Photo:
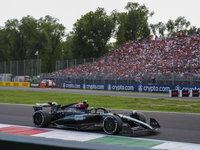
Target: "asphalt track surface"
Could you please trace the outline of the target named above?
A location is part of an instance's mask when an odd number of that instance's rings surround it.
[[[124,136],[144,138],[162,140],[181,142],[200,144],[200,114],[173,113],[159,112],[153,112],[143,111],[147,119],[147,123],[149,123],[149,118],[152,117],[156,119],[160,123],[161,127],[157,132],[153,133],[147,133],[130,135],[121,133],[118,135]],[[31,105],[24,105],[4,104],[0,104],[0,123],[5,124],[11,124],[16,125],[29,126],[34,127],[33,123],[32,116],[34,112]],[[168,95],[164,94],[152,94],[130,93],[116,92],[92,91],[78,90],[56,89],[48,89],[26,88],[4,87],[0,87],[0,89],[21,90],[52,92],[68,93],[94,95],[101,95],[120,96],[137,97],[160,98],[164,98],[169,99]],[[114,112],[125,114],[130,114],[131,110],[111,110]],[[96,131],[95,133],[105,134],[103,131]],[[93,133],[95,131],[86,131]],[[189,98],[184,100],[190,100]],[[190,99],[194,100],[193,98]]]

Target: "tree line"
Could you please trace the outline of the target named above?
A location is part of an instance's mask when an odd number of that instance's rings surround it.
[[[91,11],[84,15],[73,24],[73,30],[67,34],[65,31],[65,27],[57,21],[58,19],[48,15],[37,20],[31,16],[24,17],[20,20],[14,19],[6,20],[4,28],[0,29],[0,62],[5,61],[25,60],[36,59],[37,57],[35,54],[37,50],[39,53],[39,57],[42,62],[42,72],[54,72],[56,60],[67,59],[75,59],[99,57],[107,53],[111,50],[118,47],[127,41],[131,40],[135,40],[139,37],[145,38],[151,38],[151,33],[157,36],[164,37],[166,31],[172,35],[179,31],[186,32],[193,35],[198,29],[183,17],[179,17],[174,21],[170,20],[165,24],[161,22],[154,24],[148,24],[148,18],[153,16],[155,12],[151,12],[145,5],[140,5],[137,3],[128,2],[125,8],[126,12],[118,12],[117,10],[113,10],[108,16],[104,8],[98,8],[93,12]],[[109,42],[111,38],[115,38],[117,42],[111,43]],[[61,51],[63,46],[63,54]]]

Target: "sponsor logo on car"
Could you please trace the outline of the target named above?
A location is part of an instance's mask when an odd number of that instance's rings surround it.
[[[86,118],[82,116],[84,115],[75,115],[74,119],[77,120],[84,120]]]

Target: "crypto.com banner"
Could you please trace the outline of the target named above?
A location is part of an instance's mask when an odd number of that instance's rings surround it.
[[[200,86],[188,86],[170,85],[141,85],[143,84],[138,85],[122,84],[88,84],[68,83],[64,82],[62,85],[62,88],[75,89],[95,90],[100,90],[117,91],[124,91],[141,92],[148,92],[165,93],[169,93],[169,90],[174,90],[172,89],[181,90],[199,90],[200,92]]]

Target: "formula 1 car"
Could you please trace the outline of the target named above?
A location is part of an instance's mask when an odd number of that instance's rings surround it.
[[[133,133],[145,131],[156,131],[160,126],[158,122],[154,119],[150,117],[150,125],[146,123],[146,119],[142,112],[134,111],[128,116],[111,112],[103,107],[93,108],[89,108],[89,105],[86,100],[82,103],[75,103],[67,105],[61,107],[61,105],[55,102],[41,103],[36,103],[37,106],[33,106],[34,110],[33,121],[36,127],[46,127],[50,126],[51,127],[64,128],[80,130],[104,130],[105,133],[111,135],[117,134],[122,131],[125,133]],[[43,109],[43,107],[51,107],[51,112]]]

